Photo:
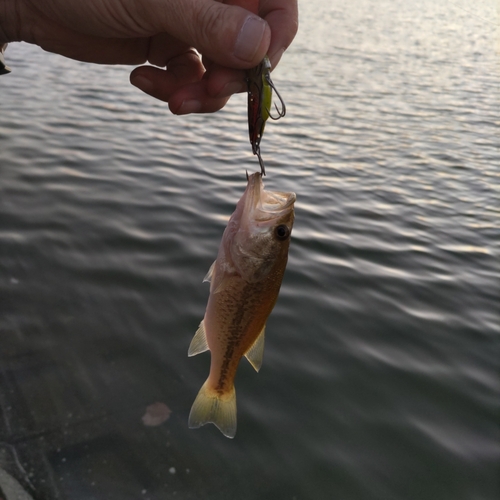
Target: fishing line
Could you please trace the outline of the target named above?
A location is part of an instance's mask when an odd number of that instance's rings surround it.
[[[483,17],[476,14],[472,11],[463,7],[457,3],[451,1],[452,5],[453,5],[463,11],[479,20],[480,20],[495,27],[496,28],[498,28],[498,23],[493,22],[488,19]],[[500,16],[500,8],[497,4],[497,16]],[[492,28],[490,27],[490,29],[494,29]]]

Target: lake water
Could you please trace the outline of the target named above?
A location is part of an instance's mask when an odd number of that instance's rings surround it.
[[[171,116],[166,105],[140,93],[127,82],[130,68],[91,66],[46,53],[25,44],[11,44],[5,56],[14,73],[0,78],[0,462],[36,500],[191,500],[495,500],[499,498],[500,330],[500,83],[498,1],[309,0],[301,2],[301,31],[272,77],[287,105],[287,117],[268,125],[261,146],[267,169],[266,188],[297,192],[296,218],[288,265],[280,297],[268,322],[263,369],[258,375],[243,361],[237,377],[238,431],[235,440],[225,439],[213,425],[190,431],[186,422],[193,399],[209,371],[209,354],[187,358],[187,349],[205,309],[209,287],[201,282],[217,252],[223,229],[246,185],[245,170],[259,170],[246,136],[246,95],[235,96],[224,110],[211,116]],[[145,426],[141,419],[148,405],[162,401],[173,411],[168,421],[157,427]]]

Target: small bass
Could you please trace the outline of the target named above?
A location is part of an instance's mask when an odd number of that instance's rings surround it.
[[[210,293],[204,317],[189,347],[188,355],[193,356],[210,349],[211,355],[211,364],[209,376],[196,397],[189,416],[189,428],[197,428],[207,423],[214,423],[226,437],[233,438],[236,432],[236,401],[234,381],[240,359],[245,356],[257,372],[261,368],[264,346],[264,334],[266,321],[276,302],[287,262],[290,239],[294,218],[294,205],[297,195],[290,193],[264,190],[261,172],[249,176],[246,189],[228,223],[223,235],[218,254],[205,279],[210,282]]]

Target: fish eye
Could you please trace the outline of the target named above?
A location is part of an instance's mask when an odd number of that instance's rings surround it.
[[[275,234],[278,239],[282,241],[287,239],[290,235],[290,230],[287,225],[283,224],[279,224],[275,229]]]

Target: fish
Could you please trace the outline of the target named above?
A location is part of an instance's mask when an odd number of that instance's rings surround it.
[[[265,176],[265,166],[260,151],[260,144],[267,119],[277,120],[285,116],[286,112],[286,107],[284,102],[277,90],[270,76],[271,66],[269,58],[265,56],[261,63],[255,67],[248,70],[246,79],[247,83],[248,95],[247,101],[249,137],[253,154],[257,155],[261,169],[261,173]],[[281,104],[281,110],[275,105],[277,116],[271,115],[272,95],[273,90],[275,92]]]
[[[229,439],[236,435],[237,419],[236,398],[234,380],[240,360],[244,355],[258,373],[262,364],[266,322],[277,300],[287,262],[290,241],[294,220],[294,204],[297,196],[292,192],[265,191],[261,172],[247,176],[247,186],[234,211],[223,234],[217,257],[203,281],[210,281],[210,292],[204,317],[189,346],[188,357],[210,350],[211,357],[209,376],[201,388],[191,408],[188,424],[190,428],[198,428],[211,422]]]

